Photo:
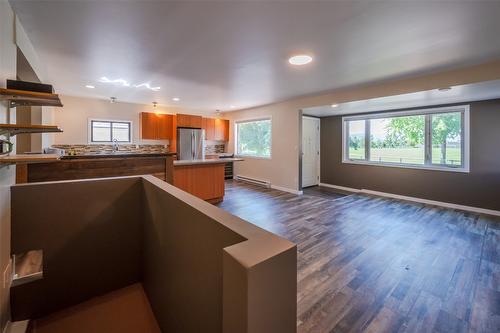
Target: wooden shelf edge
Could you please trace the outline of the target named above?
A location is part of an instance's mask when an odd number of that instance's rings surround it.
[[[7,124],[0,124],[0,135],[9,134],[12,136],[19,134],[32,133],[54,133],[63,132],[61,129],[54,125],[29,125]]]
[[[28,91],[0,88],[0,100],[6,100],[10,102],[14,106],[50,106],[61,107],[63,106],[61,102],[58,94],[45,93]]]
[[[59,161],[61,156],[56,154],[15,154],[11,155],[0,155],[0,165],[5,164],[12,164],[21,163],[25,164],[38,163],[55,162]]]

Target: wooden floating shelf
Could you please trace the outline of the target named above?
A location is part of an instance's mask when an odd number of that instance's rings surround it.
[[[29,125],[7,124],[0,124],[0,135],[9,134],[12,136],[19,134],[34,133],[53,133],[62,132],[62,130],[56,126],[50,125]]]
[[[56,154],[43,154],[22,154],[4,155],[0,155],[0,165],[11,164],[26,164],[37,163],[56,162],[60,160],[61,156]]]
[[[9,101],[12,107],[21,106],[48,106],[61,107],[63,106],[58,95],[59,94],[46,93],[20,90],[0,88],[0,100],[4,100]]]

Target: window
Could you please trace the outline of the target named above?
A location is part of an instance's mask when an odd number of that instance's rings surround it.
[[[347,123],[348,128],[348,143],[349,149],[348,151],[349,159],[354,160],[364,159],[366,151],[365,150],[365,140],[366,120],[354,120]]]
[[[236,136],[235,137],[236,155],[241,156],[245,156],[267,158],[271,158],[271,119],[258,119],[260,120],[242,121],[236,122],[235,127]]]
[[[98,120],[90,119],[89,122],[89,130],[90,142],[95,143],[109,143],[115,140],[118,142],[127,143],[131,142],[131,121],[118,121],[102,120]]]
[[[343,117],[344,138],[343,163],[354,163],[445,170],[468,172],[469,168],[468,153],[468,134],[469,106],[450,107],[402,112],[385,113],[361,116]]]
[[[405,116],[389,118],[375,119],[369,120],[370,128],[370,150],[369,161],[376,162],[394,163],[416,165],[425,165],[425,149],[424,145],[425,131],[425,116],[421,115],[414,116]]]

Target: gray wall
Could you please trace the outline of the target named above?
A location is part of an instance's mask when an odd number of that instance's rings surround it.
[[[14,319],[36,318],[113,290],[141,281],[161,330],[165,332],[239,332],[243,333],[296,332],[297,294],[297,252],[296,245],[234,216],[153,176],[143,176],[24,184],[12,186],[12,253],[21,253],[35,249],[43,249],[43,279],[12,288],[11,302]]]
[[[325,117],[321,119],[321,182],[329,184],[349,187],[359,189],[366,189],[421,198],[496,210],[500,210],[500,99],[468,103],[470,107],[470,173],[465,173],[373,166],[349,164],[342,163],[342,116]]]
[[[142,185],[139,178],[124,178],[122,179],[105,179],[83,182],[38,183],[27,185],[18,185],[11,188],[12,202],[12,253],[17,254],[39,249],[43,249],[43,279],[34,282],[13,287],[11,291],[12,316],[14,320],[39,317],[97,296],[141,281],[142,243],[142,209],[140,199],[142,192]]]
[[[145,181],[144,186],[143,204],[145,208],[143,223],[144,231],[143,286],[162,331],[179,332],[222,332],[222,296],[223,248],[244,241],[243,237],[223,226],[170,193],[161,190],[153,184]]]

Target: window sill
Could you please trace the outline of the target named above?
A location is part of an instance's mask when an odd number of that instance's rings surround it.
[[[457,168],[441,166],[433,165],[417,165],[411,164],[405,165],[399,164],[383,163],[366,161],[358,160],[360,161],[352,160],[343,160],[342,163],[345,164],[351,164],[371,166],[382,167],[400,168],[413,169],[425,170],[436,171],[455,172],[462,173],[469,173],[470,171],[468,167],[463,167]]]
[[[249,155],[239,155],[235,154],[234,157],[238,158],[253,159],[270,160],[273,158],[271,157],[265,157]]]

